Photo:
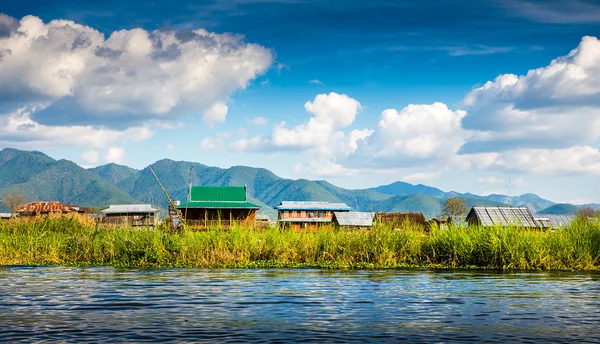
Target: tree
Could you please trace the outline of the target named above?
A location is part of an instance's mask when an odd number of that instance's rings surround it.
[[[468,210],[467,205],[465,201],[457,197],[450,197],[444,202],[444,206],[442,215],[445,217],[450,217],[455,222],[459,221],[464,217]]]
[[[600,211],[589,206],[582,206],[577,212],[577,217],[585,219],[596,218],[600,215]]]
[[[19,192],[11,192],[2,199],[2,202],[5,206],[7,208],[13,213],[15,212],[17,208],[24,204],[25,204],[26,200],[24,196]]]

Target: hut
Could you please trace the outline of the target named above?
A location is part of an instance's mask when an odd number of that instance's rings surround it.
[[[16,213],[20,216],[31,216],[46,215],[52,213],[57,213],[61,214],[70,213],[83,213],[83,210],[79,208],[81,207],[69,205],[58,202],[32,202],[21,206],[16,209]]]
[[[375,212],[343,212],[335,211],[333,215],[333,222],[336,227],[347,229],[360,229],[369,228],[373,226],[373,221],[375,216]]]
[[[453,223],[452,217],[435,217],[428,221],[430,225],[434,225],[438,227],[436,228],[442,229],[446,229],[449,225]]]
[[[190,201],[186,203],[179,203],[178,208],[182,213],[187,225],[198,228],[219,227],[231,228],[236,222],[246,227],[254,227],[255,224],[256,212],[261,207],[252,203],[247,200],[247,191],[245,186],[194,186],[191,188]]]
[[[576,216],[574,215],[552,214],[533,214],[535,220],[544,228],[563,228],[569,226]]]
[[[378,212],[375,214],[375,218],[378,223],[392,226],[395,229],[405,227],[408,225],[414,225],[419,226],[426,230],[430,228],[428,223],[423,213],[419,212]]]
[[[282,201],[277,208],[278,212],[278,223],[283,227],[288,227],[294,230],[317,230],[322,224],[331,224],[334,212],[348,212],[352,209],[344,203],[316,202],[294,201]]]
[[[503,227],[512,226],[524,228],[547,228],[545,224],[536,220],[528,208],[524,207],[473,207],[468,214],[465,221],[471,226],[476,225],[486,227],[500,226]]]
[[[103,217],[99,219],[101,223],[114,225],[137,226],[154,226],[158,217],[158,209],[154,208],[149,204],[124,204],[120,205],[110,205],[109,208],[102,210]]]

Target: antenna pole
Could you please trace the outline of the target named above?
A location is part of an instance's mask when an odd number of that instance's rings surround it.
[[[175,224],[173,220],[174,217],[178,217],[179,221],[185,228],[185,224],[184,219],[182,219],[181,213],[177,207],[177,205],[170,197],[167,191],[163,186],[159,179],[151,167],[149,167],[149,168],[156,180],[159,186],[162,190],[168,201],[169,205],[169,207],[168,212],[172,227],[175,228]]]
[[[187,215],[188,207],[190,201],[191,191],[191,184],[192,172],[193,166],[191,166],[190,169],[188,184],[188,187],[186,199],[186,205],[184,218],[187,219]]]
[[[510,188],[511,179],[510,181],[510,175],[508,178],[508,205],[510,209],[511,205],[511,201]]]

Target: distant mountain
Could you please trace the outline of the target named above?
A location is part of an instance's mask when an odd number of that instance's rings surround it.
[[[572,215],[576,214],[579,209],[579,207],[575,205],[569,204],[556,204],[540,211],[539,213],[544,214],[559,214]]]
[[[138,203],[140,202],[115,186],[76,164],[67,160],[61,160],[57,161],[40,152],[21,151],[14,149],[7,148],[0,151],[0,199],[12,192],[19,192],[23,194],[27,201],[58,201],[70,204],[76,204],[84,206],[91,206],[108,205],[112,203]]]
[[[162,208],[167,208],[167,201],[150,170],[151,166],[173,200],[186,201],[190,168],[192,185],[246,185],[248,192],[249,200],[262,207],[260,211],[276,219],[276,207],[282,201],[319,201],[342,202],[360,211],[422,211],[427,217],[440,216],[445,199],[456,196],[465,200],[468,206],[497,206],[506,205],[507,195],[497,195],[481,196],[468,193],[448,192],[421,184],[415,185],[399,181],[391,184],[368,189],[345,189],[331,184],[325,181],[295,180],[281,178],[267,169],[238,166],[224,169],[191,162],[162,159],[141,170],[115,164],[108,164],[86,170],[67,160],[55,160],[40,152],[32,152],[6,148],[0,152],[0,198],[12,191],[21,191],[29,201],[38,200],[53,200],[80,205],[97,206],[119,203],[151,203]],[[541,198],[533,193],[511,197],[511,205],[516,206],[524,205],[536,212],[547,208],[552,211],[553,202]]]
[[[368,189],[382,194],[395,195],[401,195],[418,194],[422,194],[442,198],[446,196],[446,193],[436,188],[423,185],[422,184],[414,185],[404,182],[398,181],[391,184],[387,185],[380,186],[373,188]]]
[[[103,179],[112,184],[117,184],[122,181],[129,178],[140,172],[138,170],[125,166],[112,163],[108,164],[103,165],[93,168],[89,168],[88,170],[93,173],[99,176]]]

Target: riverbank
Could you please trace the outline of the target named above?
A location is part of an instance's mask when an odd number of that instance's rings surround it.
[[[327,228],[319,232],[301,233],[274,228],[255,230],[237,227],[226,231],[187,231],[183,233],[171,233],[160,227],[153,230],[116,228],[100,228],[87,218],[75,216],[63,216],[31,219],[18,219],[0,222],[0,265],[45,265],[90,266],[100,265],[124,267],[226,267],[249,268],[294,267],[345,268],[383,268],[406,267],[449,268],[476,268],[530,270],[566,270],[587,271],[600,270],[600,225],[596,223],[576,222],[568,228],[552,231],[470,227],[452,227],[442,230],[434,228],[428,233],[412,225],[394,232],[390,227],[381,226],[368,230],[346,231]]]

